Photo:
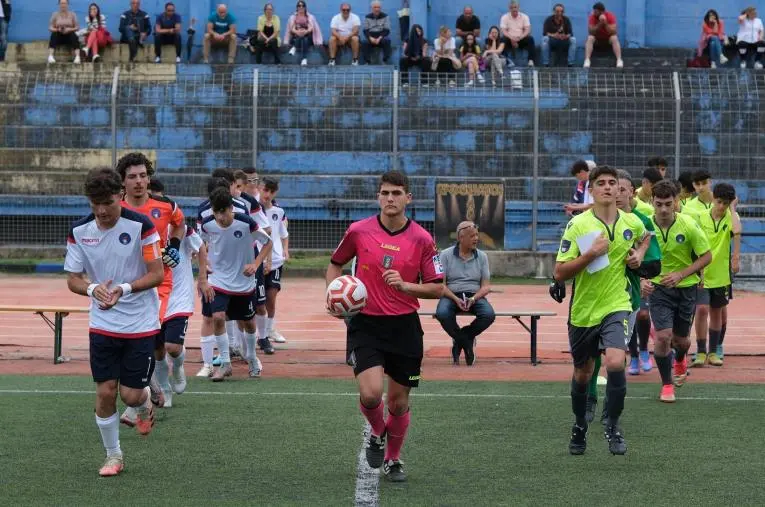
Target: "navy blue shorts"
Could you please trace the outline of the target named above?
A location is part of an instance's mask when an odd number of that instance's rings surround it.
[[[142,338],[118,338],[91,332],[89,336],[91,373],[95,382],[103,382],[113,380],[118,380],[119,384],[132,388],[141,389],[147,386],[153,372],[155,363],[154,357],[155,335]]]
[[[185,337],[188,325],[188,316],[179,316],[166,321],[162,324],[161,335],[161,339],[163,343],[171,343],[180,345],[184,344]]]
[[[255,306],[261,306],[266,304],[266,285],[263,267],[262,263],[257,271],[256,275],[257,281],[256,289],[253,295]]]
[[[266,290],[274,289],[281,290],[282,266],[271,270],[265,278],[265,286]]]
[[[202,309],[203,316],[210,317],[215,313],[222,312],[226,313],[227,320],[249,320],[253,318],[255,314],[254,299],[254,293],[249,295],[234,295],[228,294],[215,290],[215,295],[214,300],[210,303],[203,300]]]

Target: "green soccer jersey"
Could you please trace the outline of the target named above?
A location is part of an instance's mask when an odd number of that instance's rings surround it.
[[[690,215],[676,214],[673,222],[665,231],[657,224],[654,217],[652,221],[657,232],[657,237],[662,253],[662,267],[661,274],[652,280],[654,284],[660,284],[662,278],[670,273],[681,271],[691,265],[694,261],[693,254],[699,257],[708,252],[710,248],[706,235]],[[676,287],[682,288],[689,287],[699,284],[700,278],[698,274],[694,273],[681,281]]]
[[[652,205],[643,201],[637,197],[635,200],[635,207],[632,211],[636,210],[646,217],[650,217],[654,215],[654,209]]]
[[[698,221],[700,228],[706,235],[712,255],[712,262],[703,270],[704,288],[717,288],[726,287],[731,284],[730,261],[730,255],[732,232],[732,218],[731,211],[727,210],[725,214],[719,221],[715,221],[710,211],[699,214]]]
[[[576,240],[594,232],[603,233],[610,242],[607,256],[609,265],[591,274],[586,268],[577,274],[574,280],[573,295],[569,318],[571,324],[578,327],[592,327],[601,323],[604,317],[618,311],[631,311],[630,291],[625,271],[625,260],[629,251],[637,241],[643,238],[646,233],[646,228],[637,216],[619,211],[615,223],[610,227],[594,215],[591,209],[571,219],[563,235],[557,257],[557,262],[566,262],[574,260],[582,254]]]
[[[712,205],[711,203],[705,203],[700,200],[698,196],[688,199],[683,205],[682,209],[682,213],[690,215],[696,219],[701,213],[706,212],[711,209]]]
[[[654,227],[653,223],[651,219],[639,212],[636,208],[631,212],[641,220],[651,238],[649,246],[644,256],[643,262],[661,261],[662,255],[659,244],[655,236]],[[641,302],[640,277],[632,270],[627,267],[626,274],[630,287],[630,296],[632,307],[632,311],[639,309]]]

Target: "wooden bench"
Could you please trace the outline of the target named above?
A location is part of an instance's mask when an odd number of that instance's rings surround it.
[[[54,364],[59,364],[62,360],[62,342],[63,318],[72,313],[88,313],[90,309],[79,307],[45,306],[31,305],[0,305],[0,313],[21,313],[33,313],[39,315],[48,325],[54,333],[54,351],[53,360]],[[55,314],[52,321],[46,314]]]
[[[495,317],[509,317],[518,322],[530,335],[530,356],[531,364],[535,366],[540,362],[537,358],[537,338],[538,322],[541,317],[550,317],[558,315],[554,312],[544,311],[529,311],[517,310],[519,311],[499,312],[495,312]],[[420,312],[419,315],[430,316],[436,318],[435,312]],[[461,311],[456,314],[459,316],[475,316],[471,313]],[[529,317],[530,321],[528,326],[522,319],[524,317]]]

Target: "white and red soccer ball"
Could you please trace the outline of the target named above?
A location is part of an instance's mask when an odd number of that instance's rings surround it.
[[[326,292],[327,307],[331,314],[336,317],[345,318],[354,316],[360,312],[366,305],[367,301],[367,291],[365,286],[361,280],[353,276],[347,275],[343,275],[333,280],[329,285]]]

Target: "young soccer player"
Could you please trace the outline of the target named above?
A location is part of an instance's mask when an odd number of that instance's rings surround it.
[[[708,305],[709,319],[709,333],[708,356],[706,337],[701,338],[697,335],[697,354],[692,366],[697,367],[704,366],[705,361],[714,366],[722,366],[723,362],[721,346],[723,342],[727,326],[727,306],[732,295],[732,284],[731,273],[738,273],[740,266],[740,244],[741,222],[736,209],[737,200],[734,187],[726,183],[719,183],[714,186],[713,193],[714,201],[709,211],[700,213],[698,217],[700,227],[709,240],[713,261],[703,270],[703,289],[699,291],[699,298],[703,297]],[[731,242],[733,247],[731,252]]]
[[[606,409],[608,416],[605,426],[605,436],[612,454],[626,454],[627,447],[619,423],[626,394],[625,353],[629,339],[630,294],[626,291],[627,281],[625,266],[635,269],[639,268],[650,242],[644,224],[634,215],[624,213],[616,208],[618,177],[614,168],[600,166],[590,172],[589,188],[594,200],[593,208],[570,220],[563,235],[554,272],[555,281],[564,281],[574,278],[574,290],[569,317],[569,341],[574,364],[574,372],[571,384],[572,407],[575,417],[569,448],[571,454],[585,453],[587,429],[586,410],[588,387],[593,371],[595,358],[604,350],[608,381]]]
[[[266,307],[268,313],[267,324],[267,332],[266,336],[270,336],[272,329],[272,323],[275,316],[276,304],[276,298],[281,289],[281,285],[284,263],[289,260],[289,234],[287,228],[287,220],[284,210],[280,207],[274,205],[273,201],[278,193],[279,187],[278,181],[272,178],[266,177],[263,181],[263,189],[260,196],[264,211],[270,222],[273,246],[271,258],[266,260],[264,271],[267,302]]]
[[[690,329],[694,317],[697,287],[700,279],[698,273],[712,261],[712,255],[706,235],[692,217],[675,212],[677,193],[676,187],[671,181],[663,180],[653,187],[653,202],[655,213],[653,218],[663,258],[661,274],[652,280],[653,287],[650,312],[656,332],[654,354],[662,383],[660,398],[661,402],[672,403],[676,400],[674,387],[683,385],[687,375],[687,353],[690,346]],[[671,352],[673,348],[676,354],[673,379]]]
[[[572,176],[576,178],[577,182],[571,203],[565,205],[564,209],[568,215],[576,215],[588,209],[592,206],[592,200],[590,192],[588,191],[589,179],[589,172],[597,165],[592,161],[578,160],[572,166],[570,171]]]
[[[428,232],[405,215],[406,207],[412,200],[407,176],[397,171],[388,171],[381,176],[378,188],[380,214],[354,223],[348,229],[333,255],[325,277],[328,284],[342,274],[342,266],[357,257],[356,275],[366,286],[368,297],[366,307],[348,323],[347,334],[351,351],[350,357],[359,388],[361,411],[371,426],[371,433],[366,452],[366,460],[372,468],[383,467],[386,480],[394,482],[407,481],[400,455],[410,421],[409,402],[410,389],[418,386],[423,355],[423,332],[417,312],[419,307],[418,298],[437,299],[442,295],[442,269],[434,240]],[[384,375],[388,375],[387,406],[387,419],[382,403]]]
[[[668,164],[665,158],[660,156],[656,156],[649,159],[647,163],[649,168],[656,168],[660,173],[663,179],[666,178],[666,172]]]
[[[692,174],[692,183],[696,196],[686,201],[681,212],[697,217],[701,214],[711,209],[713,202],[712,183],[711,174],[705,170],[700,170]]]
[[[70,291],[90,298],[89,331],[91,372],[96,385],[95,415],[107,456],[99,472],[100,476],[114,476],[122,472],[124,465],[119,439],[119,419],[116,404],[118,390],[122,401],[137,412],[136,429],[142,435],[150,434],[153,426],[153,409],[148,386],[154,364],[153,354],[155,339],[160,330],[159,299],[155,288],[161,284],[164,276],[160,248],[160,237],[151,221],[146,217],[121,206],[122,183],[119,175],[111,169],[94,169],[86,176],[85,191],[93,213],[74,223],[68,235],[65,270],[68,274],[67,284]]]
[[[686,205],[695,195],[695,189],[693,183],[693,172],[689,171],[684,171],[679,174],[678,180],[681,186],[680,192],[678,196],[681,211]]]
[[[208,246],[208,259],[200,259],[198,287],[203,296],[203,315],[212,317],[215,336],[215,344],[207,340],[201,343],[204,364],[212,363],[213,347],[217,344],[222,364],[212,377],[213,381],[219,382],[232,375],[229,352],[229,339],[225,329],[226,315],[244,322],[248,356],[249,377],[260,377],[262,366],[255,356],[255,327],[251,319],[255,316],[254,301],[257,282],[255,275],[263,260],[271,255],[272,244],[268,235],[264,233],[250,216],[234,212],[232,195],[226,188],[216,188],[209,197],[213,215],[204,219],[200,228],[200,235]],[[252,245],[254,240],[260,241],[264,246],[256,257]]]

